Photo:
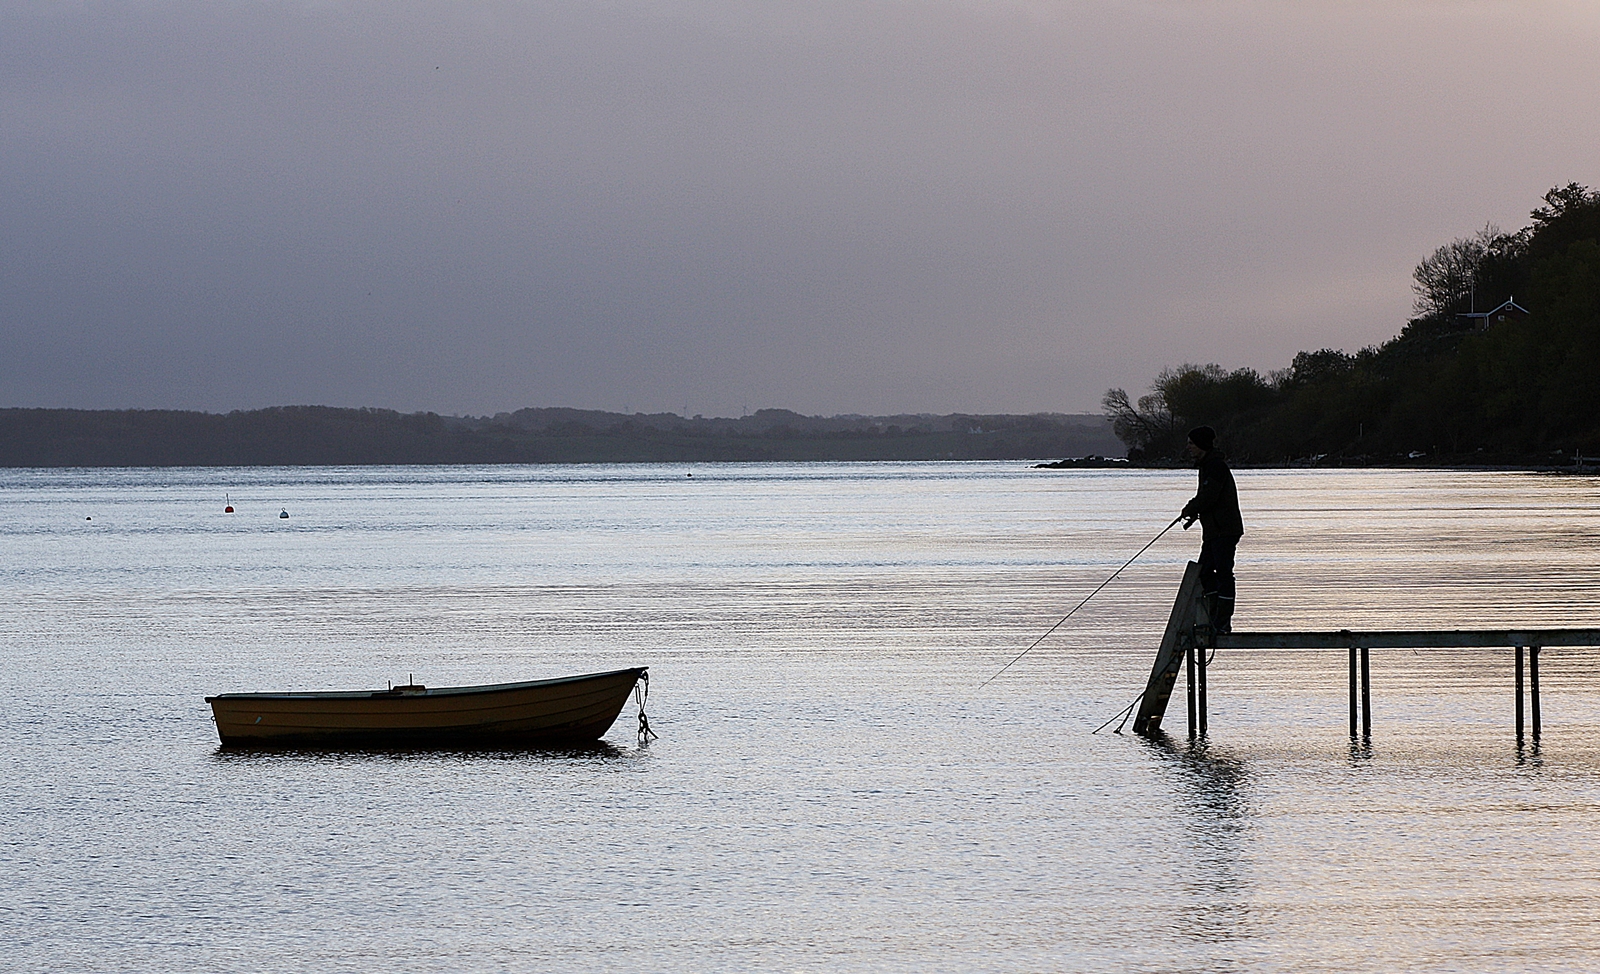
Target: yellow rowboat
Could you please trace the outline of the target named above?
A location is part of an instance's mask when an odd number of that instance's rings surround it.
[[[386,690],[266,693],[231,693],[208,697],[223,747],[339,747],[542,746],[577,744],[597,740],[611,727],[636,683],[640,688],[640,710],[649,678],[645,667],[519,683],[430,689],[414,683]],[[647,726],[641,719],[641,734]]]

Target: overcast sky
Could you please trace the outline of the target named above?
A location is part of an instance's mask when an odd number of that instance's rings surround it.
[[[229,409],[307,403],[482,414],[536,405],[733,415],[771,405],[811,413],[1095,411],[1107,386],[1143,391],[1159,368],[1187,361],[1278,369],[1300,349],[1361,347],[1395,335],[1411,309],[1410,270],[1437,245],[1492,223],[1514,230],[1552,185],[1600,182],[1600,3],[1527,0],[1160,2],[567,0],[0,2],[0,406]]]

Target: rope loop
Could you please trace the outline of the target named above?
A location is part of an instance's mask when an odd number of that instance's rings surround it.
[[[638,739],[642,745],[652,739],[660,739],[650,727],[645,708],[648,693],[649,673],[645,671],[640,673],[639,678],[634,687],[634,694],[638,709]]]

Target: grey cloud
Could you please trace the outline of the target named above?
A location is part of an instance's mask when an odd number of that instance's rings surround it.
[[[0,397],[6,405],[240,407],[302,402],[482,413],[535,405],[729,412],[772,405],[814,412],[1092,410],[1106,385],[1141,387],[1160,366],[1189,359],[1274,368],[1301,347],[1357,346],[1392,335],[1409,309],[1409,266],[1436,244],[1490,220],[1518,226],[1545,187],[1593,174],[1600,16],[1585,7],[1426,3],[1001,3],[0,3]]]

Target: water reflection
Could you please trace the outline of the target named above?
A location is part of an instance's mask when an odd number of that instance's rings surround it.
[[[0,472],[0,648],[14,690],[1,710],[0,929],[15,970],[513,969],[711,971],[756,970],[1353,972],[1600,968],[1593,864],[1600,861],[1600,648],[1548,654],[1540,672],[1552,720],[1551,749],[1511,751],[1508,656],[1441,652],[1385,656],[1376,745],[1345,739],[1344,653],[1233,653],[1215,661],[1213,743],[1151,742],[1105,736],[1063,747],[1040,721],[1054,705],[1104,718],[1141,685],[1191,547],[1159,544],[973,707],[965,689],[993,672],[972,662],[1019,651],[1149,538],[1149,517],[1191,496],[1191,472],[1076,472],[1068,477],[1001,465],[734,466],[688,483],[664,467]],[[1600,626],[1600,520],[1590,488],[1510,476],[1391,471],[1241,471],[1252,513],[1244,629]],[[645,748],[619,723],[610,745],[564,750],[219,751],[200,698],[223,687],[368,685],[372,675],[426,669],[435,684],[476,684],[590,670],[598,662],[670,672],[670,742]],[[256,494],[259,521],[221,515],[223,488]]]
[[[1177,786],[1178,823],[1191,850],[1192,868],[1183,885],[1189,904],[1179,931],[1182,936],[1198,942],[1215,945],[1252,940],[1259,936],[1254,905],[1256,896],[1246,849],[1251,836],[1250,769],[1245,761],[1218,748],[1203,738],[1180,743],[1163,732],[1147,739],[1147,746]]]

